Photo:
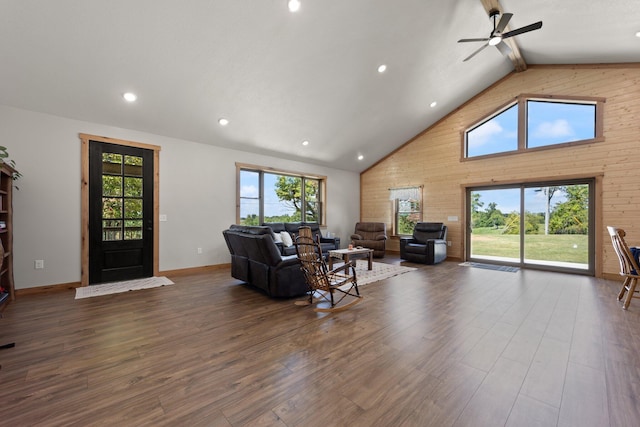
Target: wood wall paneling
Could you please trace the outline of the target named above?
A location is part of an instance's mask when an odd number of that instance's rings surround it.
[[[424,221],[444,221],[449,226],[449,238],[452,242],[448,256],[462,260],[464,254],[464,184],[483,182],[513,182],[572,177],[598,176],[602,193],[596,202],[596,223],[603,227],[613,225],[624,228],[628,234],[628,242],[640,244],[640,224],[637,220],[640,206],[640,174],[635,166],[640,158],[639,140],[640,130],[640,64],[615,64],[586,66],[531,66],[524,72],[511,74],[483,92],[361,174],[361,216],[363,221],[384,221],[391,230],[393,211],[388,199],[388,187],[406,185],[424,185]],[[511,100],[524,93],[594,97],[605,98],[603,124],[605,141],[554,149],[542,150],[483,159],[461,161],[462,134],[464,129]],[[617,274],[618,265],[609,240],[598,237],[596,248],[596,275]],[[388,249],[398,251],[398,240],[390,239]],[[458,216],[459,222],[447,222],[448,216]]]

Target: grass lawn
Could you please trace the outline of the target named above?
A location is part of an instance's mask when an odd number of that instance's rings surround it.
[[[525,259],[564,262],[588,264],[588,240],[587,235],[560,235],[526,234],[525,239]],[[483,228],[475,228],[471,236],[471,250],[472,256],[492,256],[519,259],[520,236],[501,234],[501,229]]]

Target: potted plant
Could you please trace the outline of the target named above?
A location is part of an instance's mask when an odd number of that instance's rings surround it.
[[[2,146],[0,146],[0,160],[1,160],[5,163],[9,164],[12,168],[16,169],[15,161],[11,159],[12,160],[8,159],[9,155],[6,147]],[[16,170],[13,175],[12,178],[14,181],[19,179],[22,175]],[[18,190],[20,189],[16,186],[14,187]]]

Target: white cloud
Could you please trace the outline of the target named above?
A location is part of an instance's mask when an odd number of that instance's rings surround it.
[[[533,135],[537,138],[551,138],[568,137],[574,135],[574,131],[568,121],[564,119],[558,119],[552,122],[542,122],[535,130]]]
[[[470,147],[476,148],[485,144],[489,141],[495,136],[501,134],[504,130],[497,120],[492,120],[485,123],[468,134],[468,142]]]
[[[241,187],[241,192],[240,194],[244,197],[257,197],[259,196],[259,192],[257,187],[252,185],[246,185]]]

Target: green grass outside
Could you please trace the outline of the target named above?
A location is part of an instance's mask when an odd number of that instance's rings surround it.
[[[525,238],[525,258],[533,260],[564,262],[588,264],[588,239],[586,235],[561,235],[527,234]],[[519,252],[520,236],[501,234],[501,229],[483,228],[475,228],[471,236],[471,252],[473,256],[492,256],[519,259]]]

